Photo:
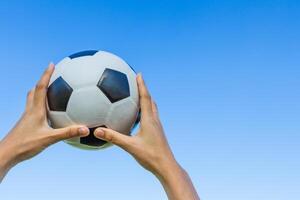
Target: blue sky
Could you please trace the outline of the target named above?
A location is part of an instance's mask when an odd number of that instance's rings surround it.
[[[151,91],[159,106],[162,120],[171,146],[178,160],[190,174],[202,199],[225,199],[232,200],[269,199],[276,200],[300,198],[300,133],[300,19],[300,1],[263,0],[239,1],[162,1],[87,1],[79,0],[9,1],[0,1],[0,55],[2,76],[0,80],[0,136],[3,137],[11,128],[23,111],[26,93],[35,83],[46,66],[50,61],[57,62],[64,57],[75,52],[88,49],[98,49],[112,52],[122,57],[138,71],[143,73]],[[61,142],[51,147],[36,157],[17,166],[9,173],[0,187],[0,199],[131,199],[140,199],[149,200],[166,198],[162,188],[154,177],[142,168],[126,153],[116,147],[94,152],[78,150]]]

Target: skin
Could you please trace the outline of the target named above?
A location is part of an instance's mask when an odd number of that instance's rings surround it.
[[[46,113],[46,95],[49,81],[54,69],[54,65],[51,63],[42,76],[35,88],[28,92],[26,107],[24,112],[21,118],[14,127],[0,143],[0,182],[7,172],[14,166],[22,161],[32,158],[49,146],[57,142],[70,138],[81,136],[86,136],[90,133],[87,127],[80,125],[76,125],[60,129],[53,129],[48,125]]]
[[[199,197],[187,173],[177,162],[166,139],[162,125],[160,120],[157,106],[151,97],[149,92],[145,84],[141,74],[140,73],[137,77],[141,110],[141,122],[139,130],[135,136],[129,136],[117,132],[111,129],[103,128],[99,128],[95,130],[94,135],[100,139],[105,140],[118,146],[125,150],[135,158],[139,164],[152,173],[157,177],[163,186],[170,200],[199,200]]]
[[[164,133],[163,127],[159,118],[158,110],[156,105],[152,99],[140,73],[137,80],[140,98],[141,114],[141,123],[140,128],[135,136],[127,136],[110,129],[104,128],[99,128],[95,130],[94,135],[99,138],[119,146],[133,156],[141,166],[153,173],[159,180],[164,188],[170,200],[200,200],[190,178],[186,172],[177,162],[171,150]],[[4,178],[5,174],[15,165],[36,155],[52,144],[69,138],[87,136],[89,133],[89,129],[82,125],[76,125],[60,129],[54,129],[49,126],[47,120],[46,98],[47,88],[52,74],[54,70],[54,65],[49,63],[49,66],[34,89],[28,93],[26,108],[20,120],[15,126],[0,143],[0,181]]]

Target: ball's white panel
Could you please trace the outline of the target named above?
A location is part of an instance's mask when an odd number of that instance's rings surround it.
[[[130,97],[139,108],[139,96],[137,84],[136,78],[136,74],[130,69],[126,69],[128,70],[127,75],[130,88],[130,95],[131,95]]]
[[[108,52],[103,51],[99,51],[93,56],[98,59],[97,60],[101,61],[102,65],[106,67],[114,70],[119,71],[127,75],[128,80],[129,84],[131,97],[136,104],[137,105],[139,105],[139,98],[137,85],[136,78],[136,74],[131,68],[124,60],[117,56]]]
[[[97,86],[92,86],[90,87],[86,87],[73,91],[67,107],[67,113],[71,120],[77,123],[86,125],[91,128],[98,126],[105,125],[106,118],[111,105],[109,101],[105,95],[101,91]]]
[[[100,79],[102,74],[105,69],[105,64],[100,60],[93,56],[82,56],[84,57],[79,57],[71,60],[71,65],[64,67],[62,74],[63,77],[73,89],[78,89],[86,86],[97,85],[97,84]]]
[[[138,112],[138,108],[134,102],[130,99],[128,98],[123,100],[122,100],[113,104],[109,113],[108,116],[106,123],[108,127],[117,131],[125,134],[129,134],[131,129],[133,125],[136,120]]]
[[[54,128],[61,128],[71,125],[75,124],[74,123],[68,116],[67,113],[63,112],[49,111],[48,115],[49,119],[51,122],[51,126]]]
[[[51,77],[49,84],[50,85],[58,78],[61,76],[63,76],[63,72],[64,68],[68,68],[68,67],[71,63],[70,61],[72,60],[68,57],[66,57],[57,64],[56,63],[55,69]]]
[[[49,119],[51,122],[51,127],[56,128],[63,128],[68,126],[76,124],[68,117],[67,113],[63,112],[49,111],[48,115]],[[66,141],[67,142],[73,143],[77,143],[79,142],[79,138],[77,137],[78,138],[73,138]]]
[[[129,67],[130,68],[126,62],[119,57],[115,55],[108,52],[102,51],[98,51],[93,57],[102,63],[105,68],[110,68],[121,72],[126,73],[126,69]]]

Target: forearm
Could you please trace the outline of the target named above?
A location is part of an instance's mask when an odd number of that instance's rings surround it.
[[[175,162],[170,163],[160,172],[161,173],[156,176],[158,177],[166,192],[169,199],[172,200],[198,200],[200,199],[197,193],[189,176],[183,168],[178,164]]]

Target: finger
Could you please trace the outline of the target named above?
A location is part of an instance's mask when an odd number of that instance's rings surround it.
[[[50,143],[54,143],[58,142],[62,140],[70,139],[76,137],[84,137],[88,135],[89,135],[89,130],[87,127],[78,125],[73,125],[75,126],[64,127],[66,128],[54,129],[54,130],[49,137],[50,137]]]
[[[152,109],[153,115],[156,120],[159,120],[159,116],[158,109],[157,105],[153,99],[152,102]]]
[[[152,108],[151,97],[143,79],[141,74],[140,73],[137,77],[137,82],[139,93],[140,102],[141,108],[141,114],[142,120],[145,117],[152,117],[153,111],[152,113]]]
[[[127,151],[130,149],[130,142],[132,139],[131,137],[120,133],[111,129],[103,128],[99,128],[95,130],[94,135],[98,138],[114,144],[122,148]]]
[[[30,108],[31,109],[33,102],[34,93],[34,89],[31,89],[27,94],[26,108],[27,112]]]
[[[54,70],[54,64],[52,63],[50,63],[47,69],[46,69],[44,73],[37,84],[35,89],[34,100],[34,105],[39,109],[43,109],[45,108],[46,96],[48,85],[52,74]]]

